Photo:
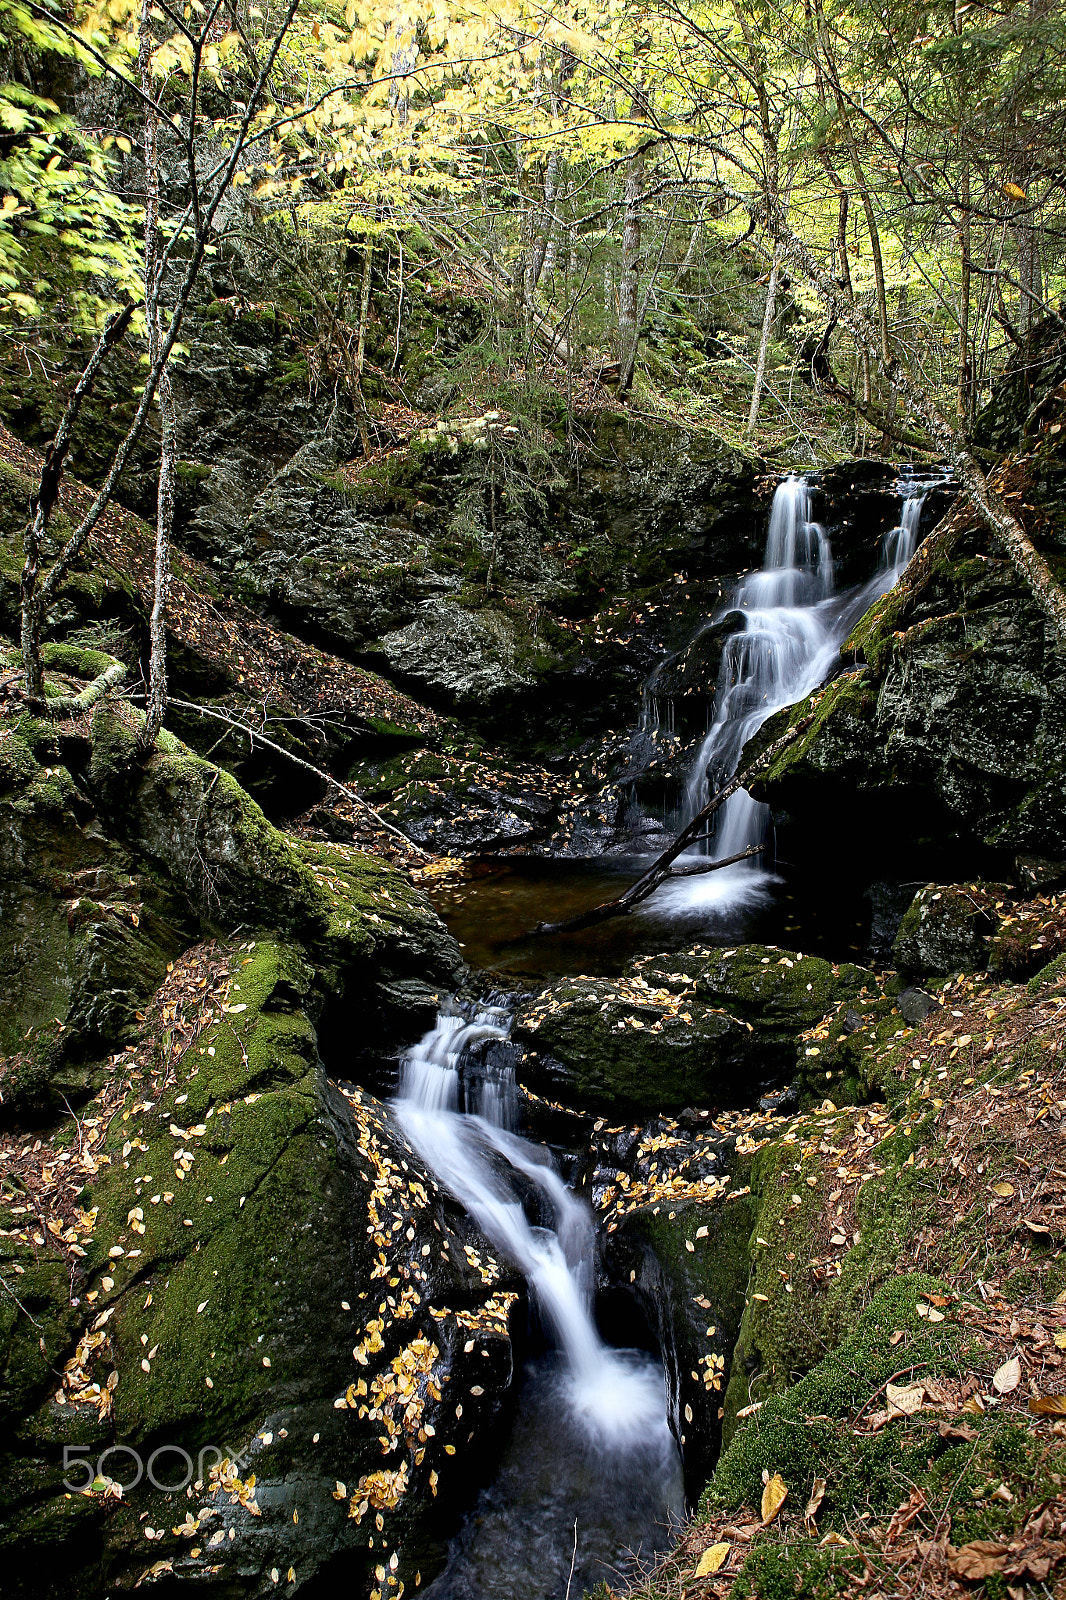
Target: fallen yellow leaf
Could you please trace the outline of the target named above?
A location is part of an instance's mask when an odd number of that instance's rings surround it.
[[[723,1566],[729,1555],[730,1547],[728,1543],[723,1542],[714,1544],[706,1549],[701,1556],[694,1573],[694,1578],[699,1579],[718,1572]]]
[[[764,1526],[770,1524],[777,1516],[787,1496],[788,1490],[780,1474],[774,1473],[764,1486],[761,1504],[761,1518]]]
[[[1036,1415],[1066,1415],[1066,1395],[1048,1395],[1029,1399],[1029,1411]]]

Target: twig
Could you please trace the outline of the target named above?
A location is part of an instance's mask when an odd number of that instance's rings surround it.
[[[262,744],[293,763],[309,771],[334,788],[352,803],[369,813],[381,826],[401,839],[421,856],[430,859],[430,854],[406,835],[402,830],[381,816],[367,801],[327,772],[281,746],[239,719],[230,717],[216,709],[171,697],[168,703],[173,707],[213,718],[226,724],[235,731],[248,734],[250,741],[257,739]]]
[[[576,1560],[578,1537],[578,1519],[575,1517],[574,1528],[574,1544],[572,1558],[564,1600],[569,1600],[570,1590],[576,1564]]]

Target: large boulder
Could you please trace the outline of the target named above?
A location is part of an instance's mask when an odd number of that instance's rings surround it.
[[[533,684],[529,660],[521,660],[523,640],[504,613],[488,608],[475,611],[445,600],[426,600],[419,608],[416,619],[405,627],[383,636],[375,653],[389,677],[430,702],[458,711],[487,710]]]
[[[593,1109],[622,1114],[676,1110],[687,1106],[751,1104],[767,1085],[787,1079],[795,1068],[799,1036],[841,999],[858,995],[872,977],[864,969],[764,946],[750,945],[727,951],[700,948],[633,961],[623,979],[568,978],[546,989],[520,1010],[514,1033],[527,1052],[519,1070],[525,1082]]]
[[[267,1586],[292,1568],[303,1583],[334,1561],[371,1582],[375,1565],[410,1587],[426,1558],[426,1513],[439,1490],[455,1492],[459,1452],[503,1404],[513,1372],[508,1317],[517,1290],[461,1209],[440,1192],[379,1101],[364,1092],[327,1080],[318,1061],[313,974],[298,948],[263,939],[193,950],[175,963],[153,1005],[144,1038],[117,1063],[98,1103],[54,1135],[51,1159],[75,1157],[88,1186],[64,1185],[57,1211],[69,1225],[42,1251],[21,1208],[4,1199],[4,1278],[26,1289],[0,1306],[0,1401],[5,1415],[2,1542],[13,1596],[59,1596],[77,1568],[80,1596],[91,1597],[169,1574],[229,1593]]]

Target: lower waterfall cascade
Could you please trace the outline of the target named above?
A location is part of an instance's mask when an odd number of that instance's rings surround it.
[[[642,1351],[613,1349],[603,1341],[593,1318],[596,1242],[593,1216],[552,1167],[547,1152],[514,1132],[514,1086],[512,1069],[504,1068],[475,1083],[460,1072],[464,1051],[481,1040],[507,1038],[510,1019],[505,1007],[486,1004],[468,1018],[445,1006],[434,1028],[403,1056],[395,1112],[404,1134],[444,1188],[458,1200],[497,1250],[526,1276],[534,1306],[559,1350],[558,1358],[532,1365],[524,1385],[537,1391],[523,1411],[542,1416],[541,1437],[526,1437],[519,1455],[538,1460],[562,1521],[553,1549],[541,1551],[540,1567],[523,1556],[525,1573],[543,1570],[542,1588],[525,1587],[525,1594],[562,1595],[557,1557],[564,1549],[569,1563],[573,1498],[594,1500],[599,1529],[588,1529],[581,1553],[586,1583],[614,1576],[626,1552],[651,1538],[658,1545],[684,1509],[680,1453],[670,1427],[665,1379],[661,1364]],[[448,1566],[428,1592],[439,1598],[513,1593],[504,1582],[497,1592],[485,1575],[471,1576],[486,1560],[485,1541],[499,1547],[489,1564],[498,1568],[501,1554],[522,1532],[501,1532],[499,1519],[510,1520],[506,1502],[494,1517],[482,1513],[460,1531]],[[554,1226],[532,1225],[508,1177],[508,1170],[531,1183]],[[526,1535],[540,1541],[547,1535],[539,1512]],[[529,1433],[532,1423],[526,1414],[519,1432]],[[561,1482],[569,1480],[569,1493],[558,1497]],[[579,1513],[574,1560],[581,1538]]]

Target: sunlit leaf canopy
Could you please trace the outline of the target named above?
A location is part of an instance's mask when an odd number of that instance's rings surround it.
[[[644,298],[678,284],[681,265],[745,260],[765,272],[775,245],[774,211],[883,326],[885,345],[938,391],[985,388],[995,363],[1066,290],[1061,146],[1066,130],[1066,24],[1057,5],[862,4],[854,0],[688,5],[482,3],[436,0],[398,6],[352,1],[301,5],[284,41],[219,225],[232,228],[251,217],[329,241],[424,225],[472,243],[512,277],[538,226],[569,240],[568,271],[602,283],[605,309],[617,283],[626,173],[641,159]],[[1,89],[3,211],[0,215],[0,315],[25,321],[59,300],[69,320],[98,320],[108,302],[137,292],[139,104],[115,96],[117,126],[90,129],[12,81]],[[243,115],[256,61],[282,15],[276,6],[208,9],[197,0],[178,11],[162,3],[150,8],[154,92],[174,134],[209,172]],[[135,81],[141,8],[132,0],[109,0],[80,14],[75,30],[57,12],[0,1],[0,23],[36,52]],[[550,313],[572,289],[553,275],[534,285],[539,312]],[[799,274],[790,292],[812,324],[826,315],[817,293]],[[172,186],[164,224],[187,219]]]

